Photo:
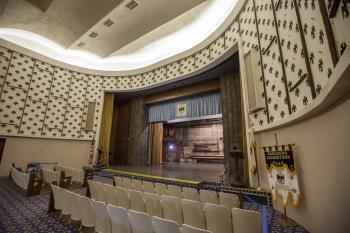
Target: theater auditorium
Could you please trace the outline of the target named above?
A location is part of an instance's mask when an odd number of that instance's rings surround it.
[[[350,232],[349,216],[350,170],[350,33],[350,0],[41,0],[0,0],[0,232],[9,233],[73,232],[93,233],[346,233]]]

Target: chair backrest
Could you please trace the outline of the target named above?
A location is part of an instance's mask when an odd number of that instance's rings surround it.
[[[183,214],[184,224],[195,227],[199,228],[204,229],[206,228],[204,215],[203,208],[203,204],[200,202],[184,199],[182,199],[181,202],[182,210]]]
[[[107,206],[104,202],[91,200],[94,208],[95,228],[96,232],[103,233],[111,233],[111,222],[108,210],[107,211]]]
[[[155,185],[151,182],[147,181],[143,181],[143,188],[145,193],[155,193],[154,186]]]
[[[147,193],[143,193],[143,195],[145,203],[146,211],[149,215],[153,217],[156,216],[160,218],[163,218],[163,211],[161,201],[161,196],[157,195],[158,194]]]
[[[94,214],[94,210],[91,199],[83,196],[79,196],[79,203],[81,214],[81,220],[82,226],[89,227],[94,227],[95,225]]]
[[[222,205],[226,206],[230,209],[235,208],[239,208],[240,206],[240,201],[238,195],[229,193],[221,192],[219,194],[219,199],[220,205]]]
[[[180,233],[179,228],[179,227],[176,222],[156,217],[153,217],[154,232],[157,233]]]
[[[133,233],[154,233],[153,227],[150,216],[148,214],[135,211],[131,210],[129,210],[129,219],[131,224],[132,232]]]
[[[124,188],[129,189],[133,189],[132,180],[129,178],[123,177],[123,184]]]
[[[145,212],[145,206],[142,193],[139,191],[132,190],[128,190],[129,192],[130,209],[134,210],[135,211],[141,212]]]
[[[159,195],[168,195],[168,191],[166,185],[167,184],[159,183],[155,183],[155,193],[157,193]]]
[[[61,192],[61,188],[55,185],[51,184],[51,188],[53,193],[54,201],[54,208],[57,210],[61,210],[63,206],[62,207],[61,194],[62,196]]]
[[[246,210],[237,208],[233,208],[232,211],[233,233],[261,233],[262,231],[262,217],[260,213],[255,211]]]
[[[110,215],[111,221],[111,223],[112,233],[131,233],[131,228],[127,211],[125,208],[109,205],[107,207]]]
[[[173,196],[178,198],[181,199],[183,198],[182,190],[181,186],[169,185],[167,185],[168,193],[169,196]]]
[[[162,197],[161,195],[161,202],[163,209],[164,220],[165,219],[170,220],[175,222],[180,226],[182,223],[182,215],[181,202],[179,198],[168,196],[163,195]]]
[[[107,196],[105,191],[105,187],[103,183],[101,182],[96,181],[95,183],[94,181],[96,189],[98,198],[98,202],[99,201],[106,203],[107,201]]]
[[[217,192],[215,191],[210,190],[206,190],[202,189],[201,191],[200,189],[200,201],[203,203],[207,203],[214,204],[218,205],[219,204],[219,200]]]
[[[133,190],[134,190],[138,191],[143,192],[143,182],[140,180],[134,179],[132,180]]]
[[[61,189],[62,199],[62,214],[65,215],[70,215],[71,213],[71,198],[70,191],[65,189]]]
[[[218,205],[206,203],[204,205],[204,209],[207,226],[207,230],[211,231],[213,233],[232,233],[232,229],[231,214],[230,209],[225,206]]]
[[[92,180],[88,180],[88,184],[90,192],[91,198],[92,199],[94,200],[98,200],[98,195],[97,190],[95,184],[96,183]]]
[[[200,201],[199,195],[197,189],[187,187],[183,187],[183,195],[184,199],[186,199],[196,201]]]
[[[119,187],[115,187],[117,195],[117,205],[120,207],[122,207],[126,209],[130,209],[130,203],[128,194],[127,189]]]
[[[213,233],[211,232],[203,229],[192,227],[193,226],[189,226],[185,224],[182,227],[183,233]]]
[[[104,187],[107,200],[107,203],[113,205],[117,206],[117,196],[116,191],[114,186],[109,184],[104,184]]]
[[[81,219],[81,215],[80,204],[79,195],[75,193],[72,192],[70,193],[71,195],[70,203],[71,207],[71,220],[76,221],[80,221]]]
[[[123,189],[124,186],[122,177],[116,176],[112,177],[114,178],[114,181],[117,187],[122,187]]]

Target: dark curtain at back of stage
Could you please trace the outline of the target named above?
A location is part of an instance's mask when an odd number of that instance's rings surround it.
[[[150,150],[151,154],[151,164],[160,164],[162,161],[162,151],[163,131],[163,123],[152,123],[151,125],[150,123],[151,135],[151,146]]]

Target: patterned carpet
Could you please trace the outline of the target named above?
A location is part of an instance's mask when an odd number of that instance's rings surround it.
[[[54,214],[49,214],[47,213],[49,195],[47,193],[32,197],[26,197],[21,193],[19,188],[10,180],[4,177],[0,177],[0,233],[36,233],[63,232],[68,233],[72,232],[76,233],[80,232]],[[268,227],[268,232],[273,233],[306,233],[307,231],[300,226],[292,227],[284,227],[277,223],[277,219],[281,217],[281,213],[277,212],[272,208],[268,208],[267,211],[268,221],[267,219]],[[243,208],[261,211],[261,208],[255,205],[249,203],[245,203]],[[108,179],[100,177],[96,177],[96,179],[107,183],[111,183],[111,179]],[[78,189],[74,192],[82,192],[82,189]]]

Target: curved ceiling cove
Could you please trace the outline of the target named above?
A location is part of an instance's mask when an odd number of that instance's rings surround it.
[[[109,71],[124,71],[138,69],[145,67],[175,56],[198,45],[209,37],[222,26],[233,10],[238,0],[178,0],[174,6],[174,1],[168,0],[143,0],[107,1],[108,9],[99,8],[89,20],[84,20],[85,14],[78,15],[68,11],[66,18],[62,17],[55,17],[64,6],[70,2],[66,0],[53,0],[47,5],[35,8],[34,4],[27,1],[14,0],[8,2],[3,11],[0,23],[0,38],[11,42],[58,61],[71,65],[89,69]],[[18,18],[14,12],[20,9],[30,16]],[[75,3],[71,6],[73,12],[77,12],[79,4]],[[47,16],[47,22],[35,22],[40,15],[39,21]],[[52,27],[49,34],[43,27]],[[80,9],[81,13],[92,9]],[[81,7],[90,5],[82,3]],[[10,17],[16,17],[16,22]],[[47,23],[52,19],[54,23]],[[168,8],[167,12],[162,12]],[[66,20],[71,19],[71,23]],[[32,23],[28,24],[29,19]]]

